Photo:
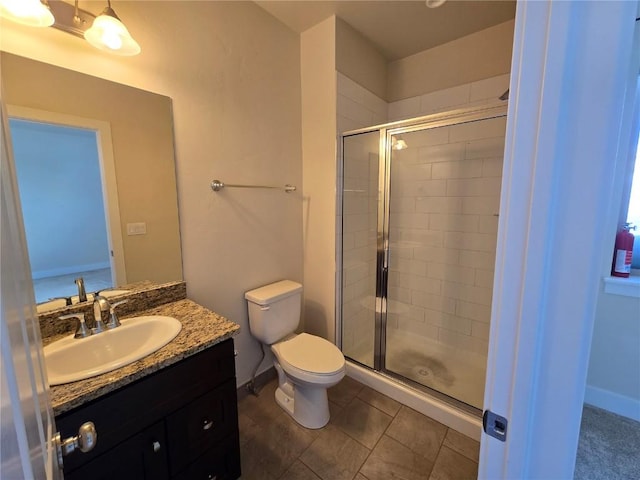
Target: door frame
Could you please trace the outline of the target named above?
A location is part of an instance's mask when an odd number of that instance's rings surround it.
[[[388,369],[386,365],[388,296],[388,274],[390,262],[390,223],[392,219],[390,194],[392,185],[392,168],[393,158],[392,137],[423,131],[507,117],[507,103],[500,100],[480,106],[459,109],[396,122],[380,127],[379,180],[379,197],[378,221],[377,270],[376,268],[377,280],[375,327],[376,337],[374,357],[374,369],[421,390],[426,390],[431,395],[454,407],[479,417],[482,410],[453,396]]]

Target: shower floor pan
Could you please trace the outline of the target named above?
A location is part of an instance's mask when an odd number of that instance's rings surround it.
[[[483,402],[487,357],[448,346],[431,339],[393,329],[388,329],[387,334],[386,370],[392,372],[444,394],[481,410]]]
[[[400,376],[460,401],[482,411],[487,357],[445,345],[433,339],[391,328],[387,332],[385,367],[386,371]],[[370,365],[373,349],[373,339],[367,339],[357,347],[348,352],[347,356],[356,361],[365,365]]]

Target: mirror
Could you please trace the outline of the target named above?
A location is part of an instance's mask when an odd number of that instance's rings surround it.
[[[94,130],[101,146],[102,173],[103,187],[106,177],[112,176],[112,186],[105,189],[103,196],[108,220],[119,219],[109,230],[112,238],[109,246],[114,253],[111,264],[121,264],[109,286],[123,288],[143,282],[163,283],[182,279],[182,267],[176,186],[171,98],[7,53],[1,51],[2,77],[5,102],[8,106],[10,118],[64,125],[74,125],[68,119],[81,122],[73,126],[85,128],[84,120],[88,121],[88,128]],[[96,227],[93,220],[85,220],[79,225],[61,227],[67,235],[70,228],[74,237],[82,243],[90,244]],[[73,279],[83,273],[82,268],[77,272],[68,271],[63,275],[53,267],[46,271],[54,281],[56,276],[68,286],[60,296],[70,297],[76,295],[78,291]],[[68,241],[60,243],[50,255],[66,257],[77,248]],[[60,202],[56,195],[50,192],[40,203],[54,204]],[[112,166],[105,168],[105,161],[109,148],[112,154]],[[44,231],[53,236],[59,233],[55,224]],[[117,204],[119,215],[114,215],[107,204]],[[104,229],[104,217],[97,211],[94,222],[102,222]],[[106,125],[107,132],[91,125]],[[88,285],[87,291],[99,290]],[[67,243],[71,252],[63,251]],[[53,302],[52,309],[60,306]]]

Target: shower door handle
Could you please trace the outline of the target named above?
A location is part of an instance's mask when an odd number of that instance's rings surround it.
[[[378,294],[376,295],[380,298],[380,303],[377,309],[381,316],[385,313],[388,293],[388,267],[384,266],[381,269],[381,275]]]
[[[382,268],[382,286],[381,284],[382,292],[385,299],[387,297],[388,285],[388,276],[389,270],[387,265]]]

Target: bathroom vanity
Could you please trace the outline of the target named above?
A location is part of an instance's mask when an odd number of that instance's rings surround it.
[[[51,395],[57,427],[63,439],[77,434],[79,426],[89,421],[95,424],[98,439],[94,449],[85,453],[74,453],[64,458],[64,479],[142,480],[235,479],[240,478],[240,461],[234,351],[232,335],[239,329],[237,325],[185,298],[145,310],[144,314],[165,315],[180,319],[183,329],[174,340],[153,354],[117,370],[84,380],[52,387]]]
[[[233,340],[229,339],[180,362],[141,379],[136,382],[56,418],[56,423],[63,438],[74,434],[82,423],[92,420],[98,433],[98,442],[93,450],[84,454],[75,454],[65,458],[65,478],[70,480],[101,479],[234,479],[239,477],[239,450]]]

